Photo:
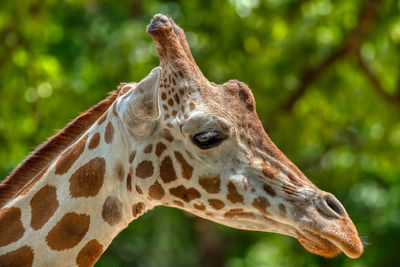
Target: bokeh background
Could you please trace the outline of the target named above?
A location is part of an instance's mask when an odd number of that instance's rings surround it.
[[[144,31],[154,13],[170,14],[185,31],[195,59],[209,80],[220,83],[235,78],[248,84],[255,94],[258,114],[272,140],[321,189],[334,193],[347,209],[364,240],[369,244],[360,258],[353,260],[341,255],[333,259],[327,259],[308,253],[292,238],[270,233],[242,231],[207,222],[176,209],[159,207],[135,221],[115,239],[96,266],[141,266],[145,267],[182,266],[399,266],[400,262],[400,41],[400,0],[360,0],[344,1],[322,0],[293,0],[167,1],[35,0],[2,0],[0,6],[0,177],[4,178],[34,148],[79,114],[102,99],[122,81],[140,81],[159,61],[151,39]]]

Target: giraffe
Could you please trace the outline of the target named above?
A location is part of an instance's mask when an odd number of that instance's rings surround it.
[[[265,132],[255,110],[255,100],[247,85],[237,80],[231,80],[221,85],[208,81],[194,61],[183,30],[165,15],[156,14],[147,28],[147,32],[154,40],[160,59],[160,66],[155,68],[140,83],[122,83],[115,92],[80,116],[31,154],[0,186],[0,266],[92,266],[119,232],[147,211],[160,205],[178,208],[215,222],[239,229],[281,233],[296,238],[307,251],[326,257],[333,257],[343,251],[348,257],[357,258],[363,253],[363,247],[355,227],[342,204],[331,194],[318,189],[274,144]]]

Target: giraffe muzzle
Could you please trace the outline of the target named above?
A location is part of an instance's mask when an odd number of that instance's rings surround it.
[[[321,192],[313,201],[315,209],[304,212],[311,221],[304,224],[304,226],[300,222],[300,227],[302,230],[298,232],[298,240],[306,249],[313,253],[328,257],[334,257],[342,251],[350,258],[358,258],[363,252],[363,246],[358,234],[357,230],[342,204],[338,201],[334,195],[326,192]]]

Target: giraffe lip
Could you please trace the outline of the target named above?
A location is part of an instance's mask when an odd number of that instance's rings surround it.
[[[358,237],[347,238],[340,235],[328,235],[321,233],[315,231],[310,229],[303,229],[301,233],[298,232],[298,239],[301,244],[308,250],[313,253],[326,257],[330,258],[335,256],[339,254],[340,252],[344,252],[348,257],[353,258],[357,258],[361,255],[363,251],[363,247]]]
[[[317,235],[307,230],[303,230],[302,233],[298,232],[297,238],[301,245],[307,250],[312,253],[325,257],[330,258],[334,257],[340,253],[341,251],[338,247],[328,240]]]

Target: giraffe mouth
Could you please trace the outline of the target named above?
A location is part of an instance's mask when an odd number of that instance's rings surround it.
[[[358,236],[351,233],[345,233],[348,235],[336,234],[326,234],[318,232],[311,230],[307,230],[303,229],[301,232],[297,232],[297,238],[300,243],[304,248],[312,253],[319,255],[324,257],[331,258],[343,252],[350,258],[358,258],[363,252],[363,246]]]
[[[337,255],[341,252],[341,249],[328,240],[321,237],[307,230],[303,230],[303,233],[298,232],[297,238],[300,243],[304,248],[310,252],[324,257],[331,258]]]
[[[320,229],[320,230],[309,228],[297,228],[291,225],[282,222],[274,221],[282,226],[283,226],[284,231],[272,231],[268,230],[268,232],[275,232],[288,235],[296,238],[303,247],[310,252],[327,258],[331,258],[336,256],[342,252],[351,258],[359,258],[363,252],[363,246],[361,241],[356,232],[351,231],[351,228],[346,231],[342,231],[338,232],[332,231],[332,228],[328,230]],[[270,218],[265,218],[270,221]]]

